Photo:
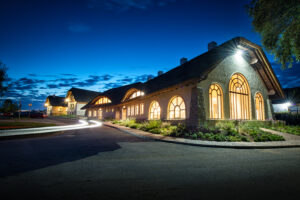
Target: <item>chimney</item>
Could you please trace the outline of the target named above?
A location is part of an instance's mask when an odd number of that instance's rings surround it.
[[[208,51],[209,51],[217,46],[217,43],[215,41],[211,41],[213,42],[208,43]]]
[[[184,57],[180,59],[180,65],[181,65],[187,62],[188,60],[188,59]]]
[[[158,71],[157,75],[159,76],[163,74],[163,71]]]
[[[150,74],[147,78],[147,82],[148,81],[152,79],[152,76]]]

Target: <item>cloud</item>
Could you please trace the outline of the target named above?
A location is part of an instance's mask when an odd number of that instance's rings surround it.
[[[107,90],[113,88],[118,87],[136,82],[143,82],[147,80],[148,76],[153,76],[149,74],[145,74],[138,76],[126,76],[121,74],[113,76],[109,74],[97,75],[89,75],[88,77],[82,78],[73,74],[47,75],[42,75],[40,76],[35,74],[35,76],[30,76],[18,78],[10,78],[6,85],[10,85],[9,90],[4,94],[6,98],[10,98],[16,101],[21,100],[23,105],[24,105],[23,109],[27,109],[28,105],[28,102],[32,101],[33,108],[38,109],[44,109],[43,103],[48,95],[64,96],[67,90],[68,90],[72,87],[76,87],[94,90],[99,87],[102,90]]]
[[[119,87],[123,85],[122,84],[114,83],[108,83],[104,84],[104,85],[103,89],[106,90]]]
[[[60,75],[64,76],[77,76],[74,74],[70,74],[67,73],[63,74]]]
[[[150,74],[143,74],[145,75],[138,76],[136,77],[134,82],[143,82],[147,81],[147,80],[150,76],[151,79],[155,77],[154,76]]]
[[[72,24],[68,26],[68,30],[75,33],[84,33],[89,32],[91,31],[91,27],[87,26],[89,25],[81,24]]]
[[[48,84],[47,87],[51,89],[55,88],[59,88],[61,86],[54,84]]]
[[[88,7],[91,8],[97,8],[95,7],[103,8],[109,10],[126,11],[130,9],[137,9],[144,10],[148,9],[152,7],[159,7],[164,6],[168,4],[177,1],[175,0],[88,0]]]

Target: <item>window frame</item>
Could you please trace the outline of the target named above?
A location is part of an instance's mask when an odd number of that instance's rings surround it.
[[[170,120],[186,120],[187,118],[187,112],[186,103],[183,97],[178,95],[176,95],[171,98],[170,99],[168,103],[167,112],[168,110],[167,115],[167,119]],[[179,117],[176,117],[176,108],[179,108]],[[178,102],[178,98],[182,99],[181,103],[178,105],[177,106]],[[177,105],[173,104],[173,102],[176,98],[177,100],[176,104]],[[171,115],[171,112],[174,112],[174,116],[172,119]],[[174,107],[173,111],[172,109],[171,111],[171,105],[175,106]],[[183,102],[184,107],[182,110],[181,106]],[[184,114],[183,118],[182,115],[182,111]]]

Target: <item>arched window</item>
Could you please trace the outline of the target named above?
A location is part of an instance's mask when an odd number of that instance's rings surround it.
[[[151,105],[150,103],[149,112],[149,119],[152,120],[156,120],[160,119],[161,108],[160,107],[158,102],[156,101],[152,101]]]
[[[186,117],[186,109],[185,104],[183,98],[179,96],[176,96],[172,98],[171,99],[168,106],[168,118],[172,120],[175,119],[185,119]]]
[[[250,91],[249,87],[248,82],[245,77],[241,74],[237,73],[232,76],[230,80],[229,86],[229,90],[230,110],[230,118],[233,119],[238,119],[249,120],[250,118]]]
[[[101,97],[101,98],[97,100],[95,104],[102,104],[111,103],[111,100],[109,98],[105,97]]]
[[[222,114],[223,106],[223,95],[222,88],[217,84],[212,84],[210,87],[209,91],[210,113],[210,118],[213,119],[221,119],[223,118]]]
[[[256,118],[258,120],[265,120],[264,109],[264,104],[263,97],[261,93],[257,92],[255,96],[255,102]]]
[[[137,90],[139,91],[137,91],[132,94],[130,94],[132,95],[128,98],[131,99],[141,96],[144,96],[144,92]]]

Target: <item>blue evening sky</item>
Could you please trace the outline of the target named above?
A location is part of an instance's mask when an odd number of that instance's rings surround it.
[[[118,0],[78,0],[74,1],[54,0],[1,0],[0,5],[0,61],[7,65],[11,88],[6,96],[22,101],[23,109],[27,108],[28,102],[32,102],[34,108],[42,108],[43,102],[49,94],[64,95],[72,86],[91,90],[102,91],[113,87],[138,81],[145,81],[148,75],[155,76],[159,70],[166,71],[178,66],[180,57],[192,58],[207,51],[207,43],[214,41],[220,44],[236,36],[242,36],[260,45],[260,36],[252,29],[250,17],[246,13],[245,5],[251,0]],[[267,55],[283,87],[294,87],[300,85],[300,67],[296,66],[283,72],[280,70],[280,66],[274,63],[273,56]]]

